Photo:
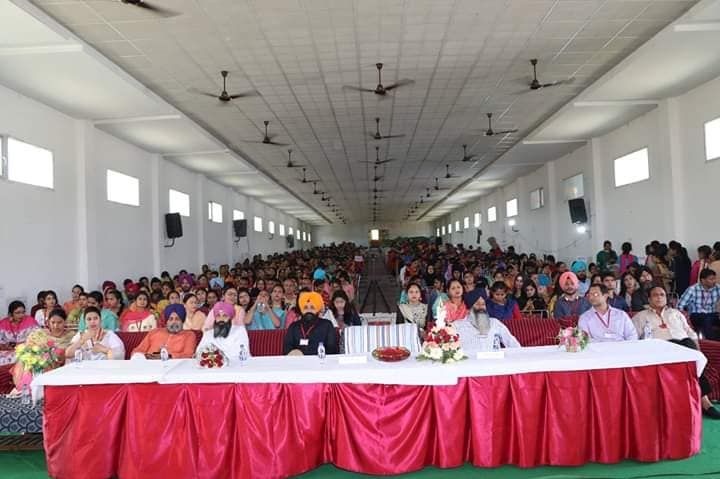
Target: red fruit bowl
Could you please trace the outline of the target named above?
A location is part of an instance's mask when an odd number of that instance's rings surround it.
[[[372,351],[372,356],[377,360],[387,362],[396,362],[401,361],[406,359],[410,356],[410,352],[407,348],[399,346],[395,346],[393,347],[379,347]]]

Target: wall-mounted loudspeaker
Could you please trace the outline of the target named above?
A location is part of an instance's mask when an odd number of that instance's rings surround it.
[[[479,244],[480,244],[482,235],[482,231],[481,229],[477,229],[477,236],[476,243]]]
[[[165,215],[166,233],[167,239],[172,239],[179,238],[183,236],[182,224],[181,217],[179,213],[169,213]]]
[[[236,237],[241,238],[247,236],[247,219],[242,219],[240,220],[233,220],[233,226],[234,232]]]
[[[583,224],[587,223],[587,214],[586,209],[585,202],[583,198],[577,198],[568,200],[570,217],[573,224]]]
[[[438,248],[442,246],[442,241],[443,243],[442,237],[436,237],[435,239],[435,243]]]
[[[291,234],[286,236],[286,242],[287,248],[291,249],[294,248],[294,236]]]

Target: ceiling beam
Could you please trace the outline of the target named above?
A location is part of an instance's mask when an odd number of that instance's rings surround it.
[[[229,149],[220,149],[216,150],[194,151],[189,152],[171,153],[161,153],[161,156],[170,158],[177,157],[208,155],[225,154],[231,153]]]
[[[92,124],[96,125],[117,124],[122,124],[142,122],[167,121],[168,120],[179,120],[183,118],[180,114],[169,114],[167,115],[141,116],[137,117],[114,118],[94,120]]]
[[[588,141],[587,139],[553,139],[549,140],[523,140],[521,144],[528,145],[540,145],[557,144],[580,143],[584,143]]]
[[[60,44],[53,44],[18,47],[4,47],[0,48],[0,56],[12,56],[35,55],[40,55],[64,53],[78,53],[83,51],[83,47],[81,44],[73,43],[62,43]]]
[[[673,32],[720,32],[720,20],[706,20],[704,21],[694,21],[678,23],[673,26]]]
[[[659,104],[661,100],[651,99],[648,100],[644,99],[633,99],[631,100],[590,100],[573,102],[573,107],[621,107],[644,106],[650,105],[651,107]]]

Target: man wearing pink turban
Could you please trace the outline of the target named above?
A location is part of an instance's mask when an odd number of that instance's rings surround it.
[[[231,362],[238,359],[242,348],[247,352],[247,357],[250,357],[249,340],[245,326],[242,322],[238,323],[233,323],[233,318],[235,315],[235,309],[233,305],[226,302],[222,301],[217,303],[213,306],[212,311],[214,320],[212,328],[204,331],[202,338],[196,350],[201,351],[211,344],[213,344],[225,354]]]
[[[575,274],[571,272],[564,272],[559,279],[559,287],[562,291],[556,302],[553,314],[554,318],[577,317],[586,311],[590,309],[591,305],[585,297],[581,297],[578,293],[579,280]]]

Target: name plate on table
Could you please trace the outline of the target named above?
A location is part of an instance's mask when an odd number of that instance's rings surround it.
[[[342,355],[344,356],[339,356],[339,364],[343,365],[344,364],[367,364],[368,360],[366,355],[350,355],[346,356]]]
[[[501,351],[483,351],[477,352],[477,359],[503,359],[505,356],[504,351],[500,350]]]

